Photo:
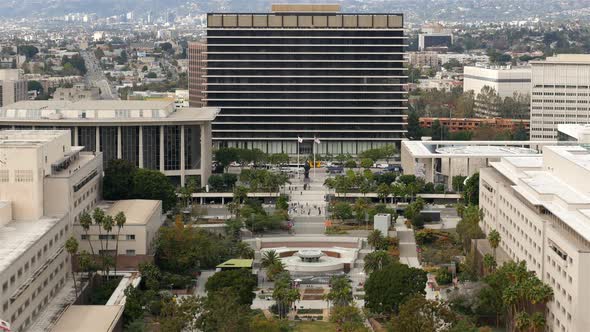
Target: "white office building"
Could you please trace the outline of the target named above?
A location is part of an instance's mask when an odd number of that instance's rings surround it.
[[[585,124],[590,123],[590,113],[589,109],[590,97],[590,55],[584,54],[561,54],[554,57],[550,57],[543,61],[531,61],[532,68],[531,123],[530,129],[531,139],[540,140],[556,140],[558,135],[557,125],[562,124]]]
[[[494,66],[464,66],[464,92],[473,91],[476,97],[486,85],[497,93],[500,98],[511,97],[515,94],[526,95],[530,95],[531,73],[531,67]],[[479,117],[499,117],[498,109],[491,109],[484,105],[476,105],[476,115]]]
[[[501,234],[500,248],[514,261],[526,261],[528,269],[534,271],[539,278],[554,289],[554,297],[547,307],[547,331],[557,331],[580,332],[587,331],[590,324],[588,309],[590,302],[590,290],[586,284],[590,276],[590,151],[579,146],[544,146],[542,156],[526,157],[505,157],[480,171],[480,206],[483,211],[482,229],[486,234],[495,229]]]
[[[28,91],[27,80],[22,78],[20,70],[16,69],[0,69],[0,107],[17,102],[17,101],[26,100],[28,97]]]
[[[1,130],[0,137],[0,319],[9,322],[13,331],[19,332],[24,331],[36,321],[48,304],[64,285],[71,270],[71,262],[63,246],[72,231],[72,224],[75,216],[92,209],[100,198],[100,180],[102,172],[102,154],[82,151],[82,147],[71,146],[69,131]]]
[[[84,151],[102,152],[106,168],[112,159],[124,159],[134,163],[137,167],[159,170],[179,184],[184,185],[187,176],[201,177],[201,183],[207,183],[211,170],[212,147],[211,138],[211,121],[217,116],[218,108],[175,108],[174,101],[122,101],[102,100],[58,101],[49,101],[24,101],[3,107],[0,111],[0,128],[25,129],[66,129],[71,131],[71,145],[84,146]]]

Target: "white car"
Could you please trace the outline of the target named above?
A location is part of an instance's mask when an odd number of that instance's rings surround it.
[[[390,166],[386,163],[378,163],[380,164],[375,164],[374,167],[381,169],[385,169],[389,167]]]

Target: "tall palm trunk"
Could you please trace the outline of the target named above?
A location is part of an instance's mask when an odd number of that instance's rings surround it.
[[[94,259],[95,254],[92,244],[91,240],[88,233],[88,230],[85,230],[85,234],[90,247],[93,259]]]
[[[115,275],[117,274],[117,270],[118,256],[118,246],[120,233],[121,227],[118,227],[118,230],[116,240],[115,261],[114,266]]]
[[[109,233],[111,233],[107,231],[106,234],[106,251],[104,251],[105,255],[102,257],[104,257],[103,262],[103,267],[106,272],[107,280],[109,280],[109,260],[108,256],[110,256],[110,253],[108,249]]]

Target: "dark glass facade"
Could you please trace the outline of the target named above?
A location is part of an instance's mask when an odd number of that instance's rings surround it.
[[[143,163],[143,167],[149,169],[160,170],[160,126],[144,126],[142,129]]]
[[[368,15],[313,13],[270,14],[208,14],[206,79],[207,83],[206,105],[221,108],[221,112],[213,123],[213,139],[221,145],[229,144],[236,146],[246,141],[292,141],[298,136],[309,138],[317,137],[333,141],[400,141],[404,135],[406,120],[403,115],[406,102],[404,60],[405,41],[402,15],[396,15],[396,24],[387,23],[388,15]],[[339,21],[339,27],[321,25]]]
[[[96,127],[79,127],[78,130],[78,145],[84,147],[83,151],[96,151]]]
[[[139,166],[139,127],[135,126],[121,127],[121,141],[122,159],[126,160],[132,163],[137,166]]]
[[[180,169],[181,159],[181,126],[165,126],[164,129],[164,170],[176,170]]]
[[[118,139],[118,127],[108,127],[99,127],[100,133],[99,140],[100,138],[100,150],[103,154],[103,163],[105,168],[109,166],[110,160],[117,159]]]
[[[184,127],[185,159],[185,169],[200,169],[201,151],[201,135],[199,126],[186,126]]]

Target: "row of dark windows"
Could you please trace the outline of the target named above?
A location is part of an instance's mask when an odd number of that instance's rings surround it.
[[[390,68],[392,69],[380,70],[348,70],[330,69],[326,70],[320,69],[314,69],[308,70],[304,69],[300,70],[292,70],[288,69],[280,70],[252,70],[242,69],[244,70],[236,69],[237,70],[231,69],[207,69],[207,75],[222,75],[229,76],[238,75],[261,76],[323,76],[321,75],[330,76],[400,76],[405,75],[405,71],[400,68]]]
[[[265,53],[247,54],[221,54],[223,53],[208,54],[208,60],[275,60],[279,59],[283,61],[304,60],[321,60],[325,61],[336,60],[349,60],[362,61],[381,60],[385,61],[403,60],[403,54],[365,54],[350,54],[339,52],[330,52],[332,53],[314,54],[302,54],[298,53],[282,54],[269,54]],[[208,66],[211,66],[211,62],[209,62]]]
[[[317,62],[301,61],[289,62],[285,61],[277,62],[245,62],[237,61],[235,62],[209,62],[207,66],[208,67],[207,71],[211,71],[211,68],[288,68],[331,68],[335,69],[350,68],[365,68],[369,69],[376,68],[390,68],[399,70],[404,66],[398,62]]]
[[[255,133],[247,132],[217,132],[213,131],[213,139],[232,138],[238,138],[246,140],[254,140],[257,138],[278,138],[293,139],[297,137],[297,133],[291,132],[259,132]],[[375,132],[363,132],[331,133],[323,132],[317,133],[317,137],[324,138],[335,138],[339,139],[343,138],[352,139],[356,138],[379,139],[403,138],[405,133],[388,133],[380,131]],[[312,131],[304,129],[298,135],[302,135],[307,132],[306,136],[313,135]]]
[[[369,108],[353,109],[330,109],[321,107],[314,109],[292,109],[254,108],[243,109],[241,108],[227,108],[223,109],[222,113],[216,117],[217,120],[225,117],[222,115],[231,114],[236,114],[240,115],[240,118],[236,119],[238,117],[226,117],[235,119],[231,121],[238,121],[242,116],[253,115],[266,115],[271,117],[277,115],[336,115],[353,115],[357,116],[372,115],[399,115],[403,114],[403,110],[399,109],[373,109]]]
[[[295,101],[270,101],[266,100],[254,101],[246,101],[212,100],[208,100],[206,105],[213,107],[221,107],[223,113],[223,107],[235,106],[250,107],[276,107],[280,106],[285,107],[333,107],[397,107],[403,106],[401,101],[361,101],[357,100],[347,101],[336,100],[320,101],[311,101],[307,100]]]
[[[236,124],[227,124],[215,122],[213,129],[216,130],[266,130],[280,132],[286,130],[299,130],[303,131],[326,130],[373,130],[377,131],[388,130],[402,130],[405,126],[398,122],[387,122],[383,121],[382,125],[373,125],[349,124],[334,124],[330,125],[322,124],[287,124],[283,123],[277,124],[262,124],[258,123],[254,124],[248,124],[247,126]]]
[[[377,99],[404,99],[406,95],[401,91],[389,91],[391,92],[368,93],[356,92],[342,93],[329,93],[325,92],[319,93],[263,93],[259,92],[253,93],[239,93],[235,92],[231,93],[214,93],[210,92],[207,94],[209,99],[282,99],[313,100],[322,99],[320,100],[331,99],[357,99],[359,100],[368,99],[372,100]]]
[[[401,45],[405,41],[402,39],[368,39],[364,38],[356,39],[349,39],[341,38],[335,39],[313,38],[289,38],[287,37],[281,38],[212,38],[210,35],[208,39],[208,44],[245,45],[251,44],[260,45],[280,45],[284,44],[297,45],[374,45]]]
[[[221,36],[225,37],[230,36],[256,36],[279,37],[284,37],[286,38],[295,36],[300,37],[383,37],[403,37],[404,35],[403,31],[397,30],[346,30],[342,29],[334,30],[320,30],[298,29],[273,30],[267,29],[241,30],[237,29],[233,30],[227,29],[222,30],[207,30],[207,36],[210,37]]]
[[[356,77],[352,78],[348,77],[278,77],[240,77],[225,76],[221,77],[208,77],[208,84],[211,85],[223,83],[227,87],[232,87],[232,84],[249,84],[254,85],[264,83],[299,84],[357,84],[361,85],[366,84],[402,84],[406,82],[406,78],[376,77]]]
[[[301,45],[293,46],[282,45],[272,46],[256,46],[252,45],[242,46],[227,45],[221,46],[208,45],[208,52],[255,52],[259,53],[278,52],[291,52],[295,53],[312,52],[334,52],[357,53],[365,53],[369,52],[374,53],[391,53],[404,52],[404,46],[401,45],[397,46],[349,46],[329,45],[324,44],[320,45],[315,45],[305,46]]]
[[[266,92],[273,91],[277,92],[296,91],[319,91],[324,92],[335,91],[366,92],[375,92],[406,93],[408,92],[400,85],[219,85],[209,84],[206,90],[213,91],[230,91],[234,92],[245,91],[262,91]]]
[[[269,116],[263,117],[261,116],[253,117],[245,115],[240,117],[226,116],[218,116],[215,121],[216,124],[221,124],[225,122],[269,122],[282,123],[286,122],[307,123],[311,122],[332,123],[352,122],[353,123],[357,122],[370,123],[398,123],[403,122],[402,117],[367,117],[359,114],[359,117],[335,117],[331,116],[321,117],[275,117]]]

